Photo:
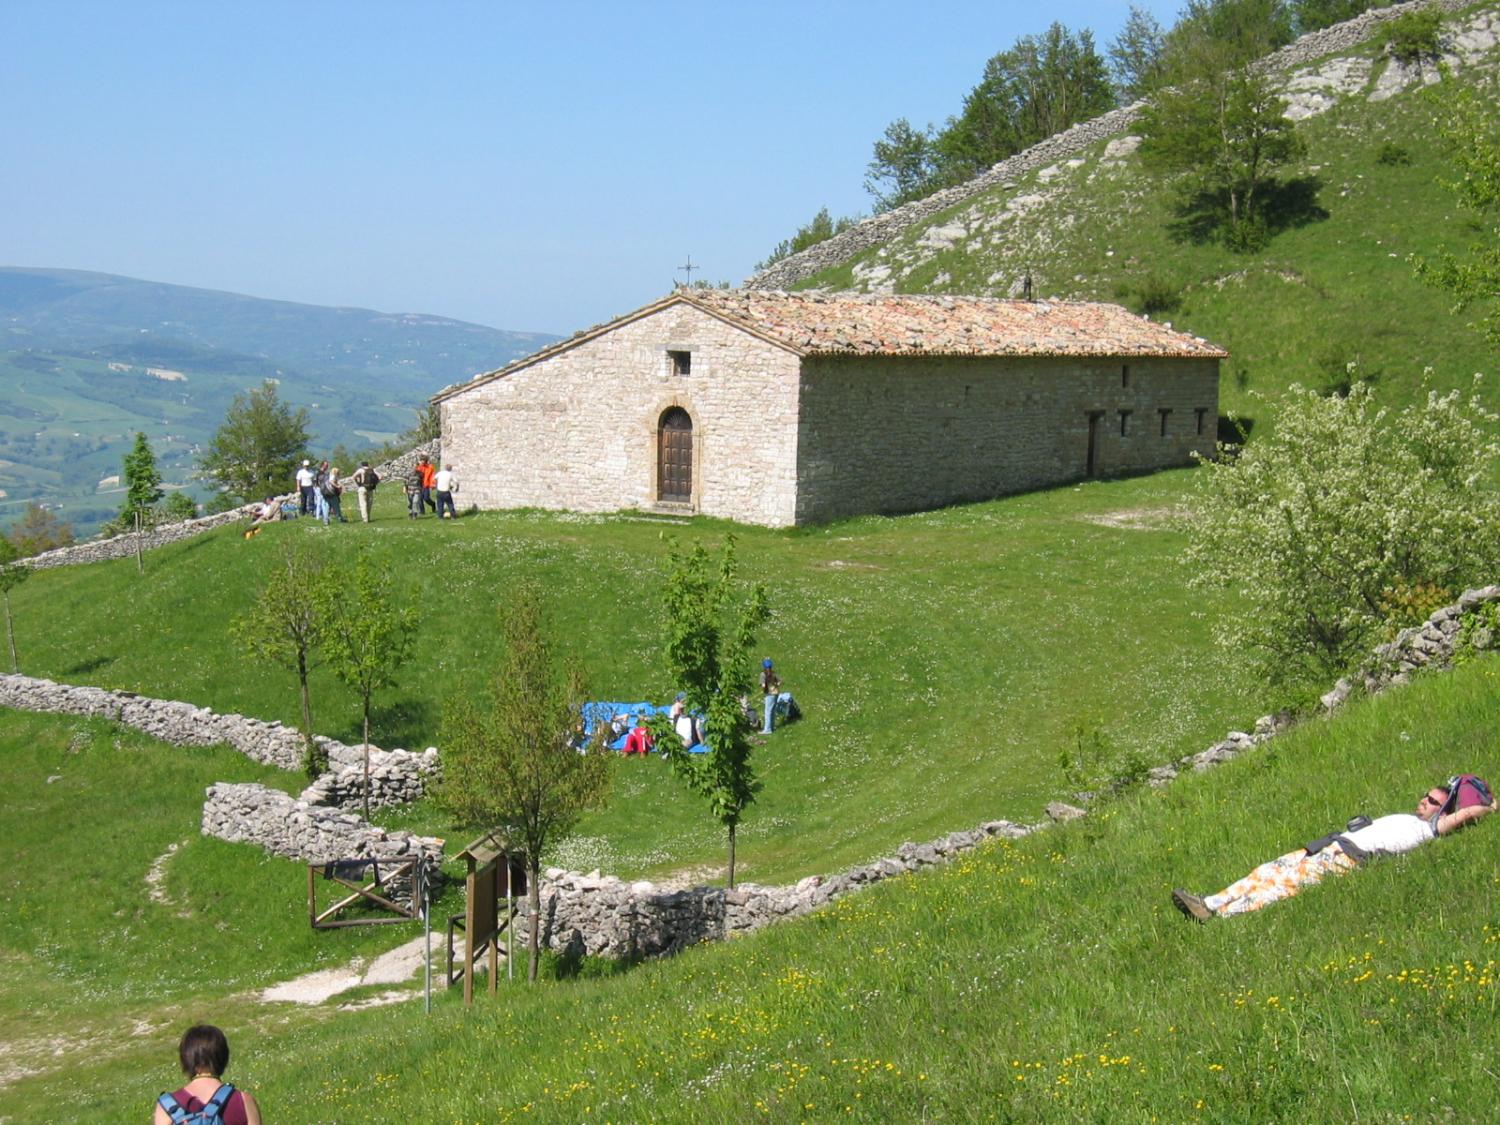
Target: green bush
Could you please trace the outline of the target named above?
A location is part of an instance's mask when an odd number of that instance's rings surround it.
[[[1410,63],[1439,54],[1442,14],[1435,8],[1421,8],[1401,14],[1384,25],[1377,40],[1395,59],[1404,63]]]
[[[1412,163],[1411,155],[1408,149],[1401,145],[1391,141],[1386,141],[1381,144],[1376,153],[1375,160],[1378,165],[1387,166],[1404,166]]]

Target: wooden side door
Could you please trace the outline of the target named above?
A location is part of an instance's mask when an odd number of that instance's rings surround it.
[[[674,407],[663,414],[659,427],[658,458],[658,499],[667,502],[691,503],[692,497],[692,421],[686,411]]]

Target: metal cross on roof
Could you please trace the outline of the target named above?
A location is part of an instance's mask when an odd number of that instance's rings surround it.
[[[691,287],[691,274],[693,270],[701,268],[693,265],[689,254],[685,265],[679,266],[678,268],[685,271],[687,275],[687,280],[684,284],[684,287]]]

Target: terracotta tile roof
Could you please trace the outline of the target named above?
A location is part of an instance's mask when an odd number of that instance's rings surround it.
[[[1132,356],[1224,358],[1228,353],[1213,344],[1134,314],[1119,306],[1093,302],[1031,301],[964,296],[834,294],[748,290],[695,290],[678,293],[686,302],[751,329],[805,355]]]
[[[615,328],[678,303],[690,305],[801,355],[1082,356],[1225,358],[1229,353],[1209,342],[1136,315],[1119,306],[1094,302],[1030,301],[964,296],[878,295],[752,290],[678,290],[640,309],[583,331],[503,367],[446,387],[432,397],[438,401],[556,355]]]

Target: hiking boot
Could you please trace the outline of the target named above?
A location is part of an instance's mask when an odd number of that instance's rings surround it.
[[[1202,898],[1182,889],[1174,889],[1171,896],[1174,904],[1185,916],[1200,922],[1206,922],[1213,917],[1213,912],[1205,903]]]

